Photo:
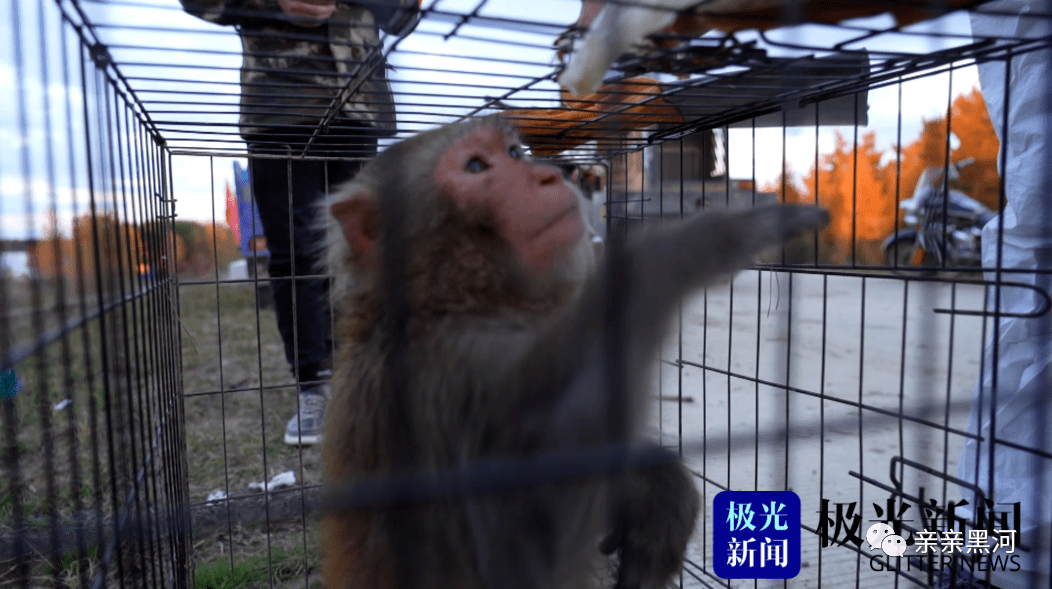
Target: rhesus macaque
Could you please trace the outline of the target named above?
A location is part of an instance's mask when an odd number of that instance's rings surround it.
[[[338,486],[376,476],[465,468],[487,459],[524,458],[640,441],[650,400],[645,367],[651,365],[672,310],[685,294],[747,265],[756,252],[827,223],[826,212],[805,206],[771,206],[752,210],[699,215],[615,249],[609,267],[624,279],[611,285],[608,272],[596,271],[578,196],[556,167],[530,160],[511,127],[498,118],[472,120],[426,132],[386,149],[333,197],[330,255],[337,282],[335,290],[339,343],[323,445],[326,484]],[[613,479],[594,477],[398,506],[325,513],[322,532],[324,585],[330,589],[385,589],[410,585],[424,589],[575,589],[599,586],[597,570],[610,563],[602,553],[618,552],[617,585],[624,589],[665,587],[678,572],[700,506],[690,473],[675,456],[657,468],[631,471]],[[386,212],[398,206],[404,281],[398,288],[408,315],[402,332],[388,311]],[[403,413],[390,393],[392,379],[400,379],[409,403]],[[384,365],[397,356],[405,369],[394,375]],[[603,335],[613,319],[618,329],[617,341]],[[611,394],[610,375],[619,375],[620,395]],[[611,414],[625,416],[625,424],[607,418]]]

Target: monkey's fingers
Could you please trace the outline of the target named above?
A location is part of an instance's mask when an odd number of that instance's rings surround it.
[[[797,235],[822,228],[829,222],[829,214],[824,210],[814,206],[777,204],[739,211],[714,211],[697,214],[667,231],[660,231],[639,243],[640,249],[634,265],[637,280],[645,290],[664,290],[668,296],[655,295],[671,301],[724,276],[737,271],[751,264],[757,254],[769,248],[784,244]]]
[[[693,251],[706,253],[701,258],[714,266],[709,271],[719,273],[720,266],[727,265],[722,271],[733,273],[751,264],[760,253],[786,244],[795,237],[819,230],[829,224],[830,218],[826,210],[812,205],[784,204],[775,204],[747,210],[729,213],[727,218],[716,217],[709,223],[700,225],[695,231],[709,234],[697,236],[697,240],[703,242]]]
[[[810,205],[802,205],[791,204],[787,205],[775,205],[754,209],[755,229],[760,233],[769,237],[770,245],[780,245],[799,235],[819,230],[826,226],[830,221],[829,213],[824,209]]]
[[[622,253],[623,261],[616,263],[627,270],[624,280],[632,291],[632,299],[648,302],[632,309],[626,322],[627,339],[638,344],[630,347],[630,354],[638,353],[640,363],[651,351],[648,346],[655,345],[670,314],[678,301],[695,290],[714,283],[752,264],[759,253],[772,247],[780,246],[796,235],[821,228],[829,222],[829,213],[816,207],[796,205],[772,205],[743,211],[715,211],[700,213],[678,224],[662,228],[633,243]]]

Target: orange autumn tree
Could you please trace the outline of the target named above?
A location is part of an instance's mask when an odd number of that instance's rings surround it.
[[[894,229],[898,221],[897,202],[912,195],[921,174],[927,167],[946,165],[947,118],[923,120],[920,136],[899,151],[898,157],[888,157],[876,148],[876,132],[864,133],[857,143],[849,142],[837,131],[833,151],[820,156],[817,169],[813,166],[803,178],[797,179],[791,173],[787,182],[780,177],[763,190],[778,193],[785,202],[818,202],[831,211],[831,223],[819,236],[817,259],[821,263],[866,265],[883,263],[881,243]],[[950,184],[998,211],[999,184],[996,164],[999,144],[979,90],[975,88],[970,93],[959,95],[950,106],[950,124],[960,143],[950,154],[951,163],[974,157],[975,163],[963,169],[959,179]],[[896,155],[897,148],[893,147],[889,154]],[[813,256],[804,256],[802,260],[810,260]]]
[[[830,211],[831,224],[819,234],[817,261],[829,264],[856,264],[879,263],[879,242],[895,228],[895,165],[881,165],[884,154],[876,148],[876,131],[866,132],[855,145],[837,131],[833,152],[820,155],[817,169],[813,166],[805,176],[798,180],[790,173],[784,194],[782,190],[783,179],[779,177],[772,185],[765,186],[764,190],[778,193],[785,202],[819,203]],[[800,262],[814,258],[804,255]]]
[[[180,274],[194,276],[214,274],[217,262],[221,271],[232,261],[241,257],[240,248],[232,230],[224,224],[179,220],[174,223],[174,231],[177,237],[177,266]]]
[[[89,286],[95,286],[100,276],[103,285],[114,289],[119,276],[130,284],[137,273],[163,272],[161,255],[172,247],[172,234],[174,230],[175,259],[178,272],[193,276],[214,274],[217,262],[221,270],[232,261],[241,257],[240,249],[232,230],[225,225],[188,221],[177,221],[171,226],[149,222],[138,225],[126,223],[113,213],[101,213],[93,217],[88,213],[73,219],[71,235],[64,235],[51,220],[46,239],[40,241],[33,252],[31,261],[42,279],[55,279],[60,273],[69,281],[79,278]]]
[[[850,144],[837,131],[834,151],[821,156],[817,175],[818,201],[830,210],[831,222],[826,231],[830,237],[828,242],[833,248],[830,261],[834,263],[867,263],[868,259],[859,259],[859,248],[853,248],[851,244],[865,244],[880,240],[894,229],[895,215],[894,189],[895,169],[880,165],[884,153],[876,149],[876,132],[870,131],[862,136],[857,145]],[[816,171],[813,167],[804,179],[805,184],[812,192],[816,185]],[[813,192],[808,198],[814,202]]]
[[[105,212],[95,215],[85,214],[73,219],[71,236],[63,236],[52,218],[47,237],[36,244],[33,262],[41,278],[54,279],[60,274],[71,280],[79,276],[89,286],[95,286],[101,277],[102,285],[113,290],[117,290],[116,281],[122,276],[126,279],[133,273],[126,268],[137,268],[141,261],[142,243],[140,234],[136,226],[125,222],[114,212]]]

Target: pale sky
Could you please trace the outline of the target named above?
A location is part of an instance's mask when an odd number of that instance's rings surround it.
[[[429,127],[481,105],[484,97],[500,95],[499,88],[517,87],[534,77],[550,74],[554,68],[554,53],[550,48],[556,31],[576,20],[579,3],[574,0],[489,0],[478,14],[485,16],[544,23],[541,30],[518,31],[508,26],[465,26],[447,41],[437,34],[451,31],[455,23],[440,19],[426,19],[415,33],[404,39],[389,60],[395,71],[390,75],[404,131]],[[131,76],[172,75],[226,83],[214,88],[228,94],[220,115],[215,107],[201,106],[198,121],[236,122],[237,88],[240,43],[233,28],[218,27],[183,13],[176,0],[137,0],[137,6],[84,2],[94,22],[120,26],[99,29],[124,73]],[[48,49],[51,85],[46,90],[41,82],[39,56],[23,52],[23,91],[26,103],[24,134],[18,107],[0,109],[0,237],[17,238],[35,232],[40,235],[48,219],[45,212],[50,199],[45,165],[47,141],[42,106],[46,93],[56,114],[65,101],[80,102],[80,90],[55,83],[62,65],[57,44]],[[214,189],[216,219],[223,221],[225,184],[232,179],[231,159],[202,157],[178,156],[172,160],[178,216],[185,219],[212,220]],[[943,116],[950,96],[969,91],[978,83],[974,67],[954,71],[952,93],[947,74],[926,77],[902,84],[902,139],[907,143],[918,135],[922,119]],[[821,153],[832,149],[833,127],[788,129],[785,160],[799,175],[813,165],[816,140]],[[869,127],[858,131],[876,130],[879,148],[887,149],[896,140],[895,129],[899,111],[896,86],[869,92]],[[782,168],[782,130],[757,129],[755,177],[760,184],[774,180]],[[8,21],[0,27],[0,104],[18,104],[12,24]],[[867,49],[926,52],[967,41],[964,37],[942,41],[899,35],[887,35],[867,40]],[[753,178],[752,130],[736,128],[729,133],[730,171],[733,178]],[[829,27],[803,26],[772,33],[775,39],[792,43],[833,44],[841,32]],[[39,2],[15,0],[22,11],[22,48],[32,48],[60,40],[38,34]],[[59,226],[68,226],[74,195],[83,214],[87,198],[70,190],[69,171],[59,169],[55,181]],[[56,115],[49,145],[57,152],[64,150],[69,138],[83,136],[82,123]],[[424,5],[454,13],[471,12],[479,0],[425,0]],[[951,15],[928,27],[944,32],[969,35],[967,16]],[[54,7],[44,2],[46,32],[58,31]],[[27,208],[21,161],[29,153],[29,204]],[[554,82],[546,81],[534,86],[549,93],[532,95],[556,97]],[[130,24],[158,29],[143,32],[120,27]],[[152,99],[178,100],[180,95],[151,94]],[[889,16],[858,22],[890,24]],[[415,93],[448,94],[445,98],[410,96]],[[854,129],[845,126],[839,130],[850,139]],[[515,106],[545,106],[539,103],[511,102]],[[192,65],[219,66],[225,69],[187,68]],[[495,61],[481,62],[471,59],[478,54]],[[141,49],[142,45],[168,49],[164,51]],[[138,88],[150,88],[150,82],[136,82]],[[75,39],[69,36],[71,51],[76,49]],[[789,51],[768,48],[775,55]],[[152,63],[147,67],[133,65],[138,62]]]

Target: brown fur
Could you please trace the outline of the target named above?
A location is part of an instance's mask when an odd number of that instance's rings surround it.
[[[410,253],[405,286],[410,308],[411,333],[415,334],[441,317],[473,313],[496,315],[512,308],[541,316],[551,312],[566,295],[555,290],[538,297],[514,259],[514,254],[500,238],[485,227],[485,223],[451,214],[438,225],[425,241],[408,243]],[[380,319],[384,295],[379,288],[355,292],[352,303],[345,306],[355,318],[352,331],[341,332],[351,341],[361,342],[376,329]]]
[[[483,119],[417,136],[388,150],[367,166],[359,176],[339,192],[338,198],[367,192],[374,197],[398,192],[407,200],[405,244],[407,255],[405,290],[409,310],[408,333],[412,342],[406,356],[432,358],[434,366],[410,386],[425,397],[434,382],[451,383],[418,402],[415,426],[432,442],[440,442],[432,432],[464,430],[461,406],[486,406],[486,401],[470,394],[458,399],[459,391],[469,392],[461,373],[472,369],[458,359],[441,353],[448,331],[464,317],[528,324],[547,318],[571,293],[572,288],[560,284],[531,285],[506,243],[488,228],[487,211],[454,211],[445,195],[435,195],[431,175],[419,172],[434,167],[442,146],[484,123],[511,129],[496,119]],[[390,473],[394,470],[393,440],[403,433],[387,429],[394,420],[392,403],[383,394],[382,367],[389,348],[383,314],[384,294],[375,273],[354,266],[336,227],[332,228],[332,265],[349,279],[336,292],[338,346],[332,400],[329,404],[323,453],[326,481],[346,481],[360,476]],[[389,513],[363,512],[326,516],[322,524],[323,572],[326,587],[383,589],[396,586],[397,576]],[[426,554],[417,556],[442,569],[476,567],[461,545],[429,542]],[[445,532],[464,525],[465,515],[446,504],[431,525],[421,512],[414,516],[422,527]],[[423,468],[452,464],[456,446],[430,443],[423,449],[428,455],[416,457]],[[447,587],[450,579],[464,579],[462,570],[424,583]],[[406,175],[387,172],[388,167],[418,170],[406,183],[398,181]],[[577,281],[592,267],[589,257],[574,274]],[[406,191],[405,184],[417,184],[418,190]],[[467,531],[455,536],[466,539]]]
[[[367,166],[336,198],[395,199],[404,206],[405,297],[409,315],[405,340],[398,351],[404,360],[403,383],[409,396],[408,425],[398,415],[383,369],[396,346],[377,264],[356,263],[338,226],[333,232],[334,270],[344,282],[336,293],[338,347],[323,450],[326,483],[342,483],[393,474],[405,466],[422,472],[469,467],[486,458],[530,458],[612,442],[637,442],[646,418],[646,375],[640,370],[625,370],[626,397],[618,407],[607,393],[605,347],[609,296],[601,279],[593,278],[588,235],[568,251],[548,278],[529,277],[506,241],[490,225],[487,211],[455,211],[446,195],[435,194],[430,168],[450,142],[482,124],[501,124],[486,120],[469,122],[426,133],[392,147]],[[598,541],[612,530],[617,537],[603,547],[619,551],[623,564],[618,586],[622,589],[655,589],[668,583],[680,567],[699,507],[690,472],[675,462],[654,471],[635,473],[621,483],[598,479],[543,485],[497,494],[426,501],[409,507],[326,514],[322,525],[323,577],[327,589],[392,589],[411,576],[417,589],[578,589],[595,584],[595,572],[603,563]],[[821,226],[827,217],[806,207],[772,207],[760,210],[700,217],[662,231],[625,249],[614,263],[625,272],[620,313],[623,367],[643,366],[653,357],[669,313],[685,293],[746,264],[763,247],[780,243],[796,232]],[[627,429],[609,432],[606,416],[612,410],[629,417]],[[410,444],[410,464],[406,465],[403,446]],[[612,506],[607,501],[612,495],[624,499]]]

